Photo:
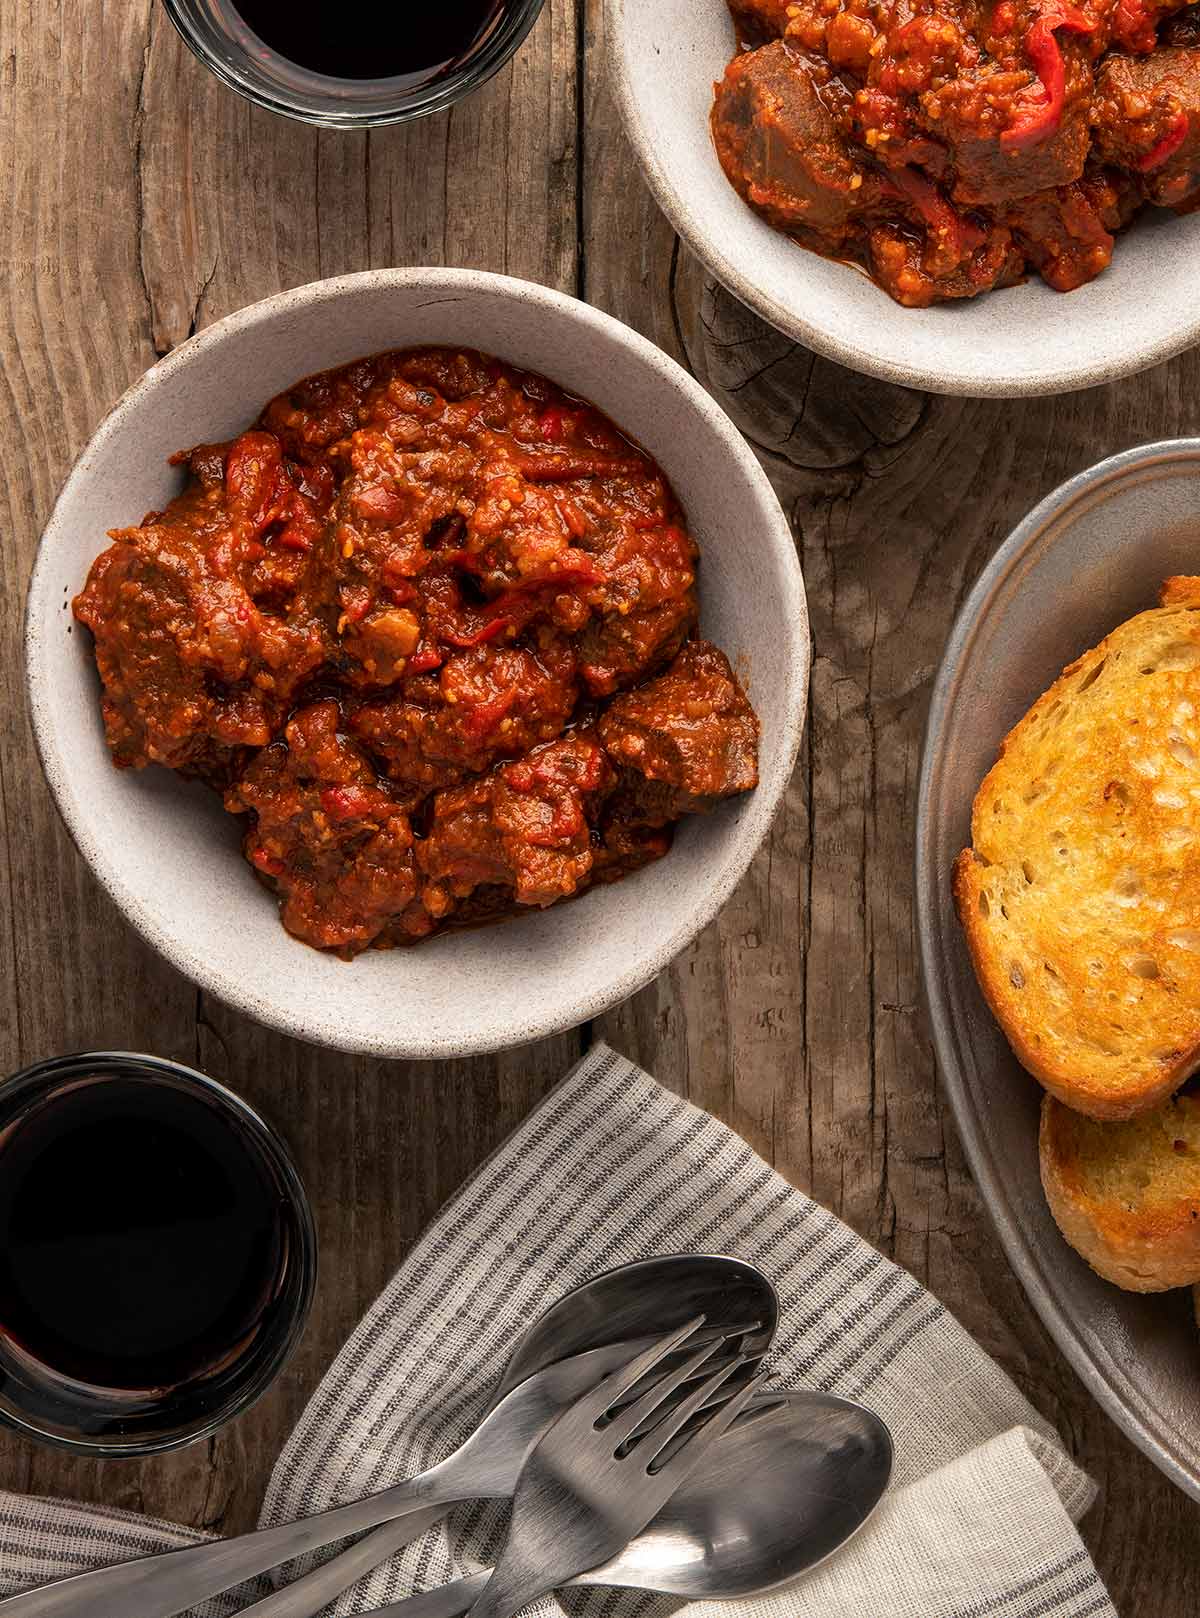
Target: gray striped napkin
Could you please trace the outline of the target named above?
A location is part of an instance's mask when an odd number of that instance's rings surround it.
[[[277,1464],[261,1517],[265,1525],[303,1515],[383,1487],[434,1462],[469,1432],[487,1407],[495,1373],[519,1332],[570,1285],[621,1262],[685,1250],[726,1252],[758,1264],[779,1290],[783,1312],[773,1364],[784,1387],[817,1387],[864,1401],[886,1419],[897,1443],[895,1481],[877,1516],[859,1537],[794,1589],[759,1601],[697,1606],[694,1618],[1117,1618],[1074,1525],[1094,1499],[1094,1488],[1011,1381],[916,1280],[771,1171],[738,1136],[602,1045],[594,1048],[440,1215],[332,1365]],[[122,1514],[9,1495],[0,1497],[0,1589],[7,1591],[92,1564],[196,1538],[179,1529]],[[504,1525],[499,1507],[468,1505],[348,1593],[330,1613],[354,1614],[491,1563]],[[604,1618],[678,1610],[678,1604],[594,1590],[540,1603],[542,1618]],[[202,1609],[205,1618],[224,1618],[237,1605],[223,1600]]]

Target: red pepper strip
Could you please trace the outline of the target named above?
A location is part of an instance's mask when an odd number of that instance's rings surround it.
[[[350,623],[358,623],[368,614],[374,602],[372,592],[364,586],[343,586],[338,593],[341,608]]]
[[[443,654],[435,647],[422,640],[415,652],[409,658],[406,667],[406,673],[424,673],[440,666],[443,661]]]
[[[258,869],[269,875],[279,877],[285,869],[283,860],[271,854],[265,846],[257,845],[249,850],[249,859]]]
[[[560,405],[548,405],[539,419],[539,428],[544,441],[555,443],[561,442],[563,437],[564,411]]]
[[[1190,126],[1187,112],[1181,110],[1173,122],[1168,132],[1150,151],[1137,161],[1136,166],[1140,172],[1148,173],[1163,165],[1182,145],[1188,135]]]
[[[378,811],[379,793],[367,787],[352,784],[323,789],[320,794],[321,807],[332,820],[339,821],[370,817]]]
[[[581,562],[572,565],[561,567],[547,575],[530,579],[504,592],[491,603],[490,611],[510,619],[525,611],[532,610],[534,598],[548,591],[557,593],[576,585],[593,585],[601,583],[604,576],[589,562]]]
[[[529,578],[497,598],[496,605],[517,601],[521,598],[546,589],[557,590],[573,584],[595,585],[603,582],[604,576],[585,553],[573,548],[564,554],[572,555],[574,559],[566,564],[561,564],[547,573]]]
[[[564,496],[555,502],[556,510],[572,538],[581,539],[588,533],[588,526],[586,518],[574,500]]]
[[[960,260],[983,243],[986,235],[956,211],[931,182],[911,166],[891,173],[884,188],[911,202],[932,236],[952,249],[955,259]]]
[[[1024,47],[1041,83],[1020,101],[1013,122],[1000,134],[1000,146],[1006,150],[1019,149],[1036,143],[1052,135],[1059,127],[1065,102],[1066,72],[1062,53],[1055,36],[1056,29],[1084,35],[1094,30],[1095,23],[1075,6],[1064,3],[1052,3],[1045,6],[1040,15],[1025,33]]]
[[[582,559],[540,577],[532,578],[500,595],[489,605],[487,622],[478,630],[464,636],[445,629],[439,630],[439,639],[457,647],[469,648],[491,640],[510,626],[520,627],[536,609],[536,597],[547,591],[559,591],[575,584],[599,584],[604,577],[590,561],[582,558],[582,553],[577,553]]]
[[[517,692],[514,686],[488,701],[481,703],[463,715],[463,730],[470,739],[480,741],[494,730],[516,701]]]
[[[311,551],[313,542],[299,523],[293,521],[288,523],[278,534],[275,541],[278,546],[285,549],[301,552]]]
[[[506,617],[497,617],[484,624],[482,628],[472,634],[464,635],[445,629],[440,630],[440,639],[457,648],[468,649],[489,642],[509,627],[511,620]]]

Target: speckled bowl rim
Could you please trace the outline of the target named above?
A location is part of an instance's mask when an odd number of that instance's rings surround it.
[[[1070,392],[1119,380],[1161,364],[1200,342],[1200,299],[1191,322],[1169,336],[1140,348],[1134,343],[1123,359],[1104,358],[1019,377],[972,378],[968,383],[943,372],[894,362],[863,346],[836,339],[796,310],[776,300],[746,276],[729,259],[688,206],[684,197],[669,181],[642,119],[639,101],[625,71],[618,42],[623,35],[626,0],[605,0],[606,64],[626,132],[656,202],[678,235],[730,293],[775,328],[818,354],[861,373],[920,391],[965,397],[1036,397]],[[697,138],[710,139],[706,127]],[[727,0],[702,0],[723,6]],[[807,251],[797,244],[796,253]]]
[[[430,1060],[491,1053],[541,1039],[582,1024],[623,1001],[653,980],[716,916],[741,881],[771,827],[794,768],[806,719],[811,652],[806,596],[793,535],[769,479],[741,434],[700,383],[655,344],[613,317],[566,294],[518,278],[468,269],[411,267],[360,272],[301,285],[237,310],[180,345],[135,381],[105,417],[75,463],[43,531],[30,577],[25,616],[26,690],[36,749],[56,807],[79,853],[127,921],[179,972],[226,1004],[287,1035],[343,1052],[395,1059]],[[63,779],[61,754],[41,695],[49,673],[41,655],[42,622],[35,612],[42,572],[50,567],[47,539],[68,496],[87,481],[92,453],[118,435],[145,396],[199,355],[294,307],[318,307],[364,288],[428,290],[433,296],[475,294],[533,302],[552,318],[620,341],[631,360],[680,392],[763,495],[763,521],[755,524],[756,543],[771,547],[780,562],[780,618],[791,638],[779,742],[770,758],[760,759],[760,780],[738,824],[738,850],[702,894],[688,918],[662,937],[636,967],[618,966],[601,986],[543,1006],[532,989],[525,1017],[460,1036],[353,1037],[333,1018],[286,1017],[223,970],[222,964],[190,948],[185,926],[175,934],[162,927],[134,888],[116,876]]]
[[[938,1068],[980,1197],[1006,1256],[1047,1331],[1097,1403],[1140,1450],[1177,1486],[1200,1501],[1200,1477],[1146,1399],[1131,1369],[1110,1355],[1094,1352],[1080,1336],[1073,1311],[1064,1304],[1050,1272],[1050,1258],[1029,1235],[997,1161],[1001,1143],[990,1141],[984,1120],[967,1083],[946,968],[946,948],[966,948],[961,938],[947,944],[941,925],[944,873],[938,873],[934,797],[945,754],[942,737],[955,703],[957,682],[1001,586],[1043,545],[1054,522],[1075,505],[1091,502],[1134,469],[1172,460],[1200,461],[1200,438],[1183,438],[1140,445],[1102,460],[1060,485],[1035,506],[1001,545],[979,577],[956,617],[933,687],[918,779],[915,828],[915,908],[924,997]]]

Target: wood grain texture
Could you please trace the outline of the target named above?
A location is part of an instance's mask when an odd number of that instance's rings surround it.
[[[38,772],[24,715],[20,641],[21,599],[38,532],[68,467],[105,410],[157,355],[241,304],[309,279],[382,264],[457,263],[505,270],[579,293],[642,330],[696,372],[755,443],[793,521],[808,588],[817,656],[804,754],[771,837],[723,914],[654,985],[598,1022],[595,1030],[737,1128],[773,1163],[927,1282],[1031,1395],[1104,1489],[1083,1530],[1123,1615],[1186,1618],[1200,1610],[1199,1509],[1170,1487],[1094,1407],[1039,1326],[994,1242],[940,1097],[919,1003],[910,870],[914,782],[929,685],[955,610],[987,557],[1022,513],[1056,483],[1103,455],[1143,440],[1200,430],[1200,356],[1185,357],[1122,386],[1032,403],[954,401],[915,394],[850,374],[795,347],[705,282],[642,188],[605,84],[601,0],[553,0],[515,64],[468,104],[404,130],[322,134],[248,108],[194,64],[152,0],[0,0],[0,375],[6,405],[0,435],[0,805],[4,834],[0,884],[0,1060],[5,1071],[53,1051],[110,1044],[186,1058],[231,1082],[279,1123],[294,1147],[315,1202],[324,1262],[318,1305],[300,1354],[264,1402],[210,1443],[147,1464],[92,1465],[0,1436],[0,1485],[103,1500],[229,1531],[251,1524],[274,1455],[325,1365],[438,1206],[548,1088],[592,1035],[590,1028],[499,1057],[424,1066],[371,1062],[310,1050],[207,1001],[139,944],[89,878],[58,824]]]

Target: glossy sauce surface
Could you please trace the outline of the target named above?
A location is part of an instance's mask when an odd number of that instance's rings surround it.
[[[265,405],[255,425],[228,443],[199,445],[175,458],[190,474],[177,498],[134,528],[113,531],[74,607],[94,638],[108,744],[118,767],[164,766],[209,782],[243,821],[245,857],[279,898],[282,923],[299,940],[346,955],[418,942],[439,932],[554,904],[629,875],[668,853],[675,824],[757,784],[758,721],[724,654],[698,637],[697,547],[663,471],[604,414],[543,378],[476,351],[439,348],[388,351],[301,380]]]

